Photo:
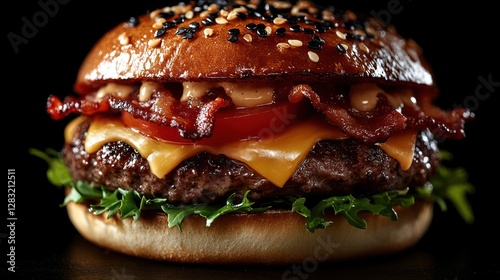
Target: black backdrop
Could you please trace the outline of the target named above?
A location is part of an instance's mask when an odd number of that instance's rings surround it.
[[[4,79],[3,128],[4,165],[16,172],[16,220],[15,235],[16,273],[7,272],[9,256],[8,237],[11,228],[1,227],[1,272],[11,278],[18,276],[31,279],[54,278],[69,278],[73,276],[82,276],[124,279],[118,276],[140,279],[142,275],[160,275],[178,278],[195,278],[199,275],[211,278],[228,277],[250,278],[256,275],[265,278],[279,279],[286,268],[258,268],[250,267],[216,268],[147,262],[101,250],[81,239],[70,225],[64,210],[58,207],[63,198],[61,191],[50,185],[45,178],[46,166],[44,162],[28,154],[28,148],[59,148],[63,142],[63,131],[66,121],[52,121],[45,112],[46,97],[52,93],[61,96],[72,93],[72,86],[81,62],[91,47],[104,32],[118,23],[146,10],[172,4],[168,1],[115,1],[42,0],[10,2],[2,4],[3,52]],[[451,107],[458,104],[468,107],[476,114],[476,120],[466,126],[467,138],[461,141],[446,141],[440,146],[454,154],[453,165],[466,167],[476,191],[470,197],[477,221],[472,225],[465,224],[451,208],[446,214],[437,210],[430,230],[414,250],[401,256],[340,265],[321,264],[309,276],[329,276],[334,279],[367,274],[374,278],[447,279],[482,278],[500,275],[499,263],[484,256],[484,251],[496,254],[499,244],[495,230],[498,195],[498,149],[494,133],[499,127],[494,114],[497,107],[500,79],[498,47],[494,42],[498,32],[498,23],[493,7],[484,0],[473,1],[466,4],[451,4],[425,0],[384,0],[379,1],[338,1],[334,5],[376,15],[396,26],[403,36],[413,38],[424,50],[424,54],[434,68],[437,83],[442,90],[438,102],[443,107]],[[22,35],[23,29],[28,34],[20,44],[11,43],[12,34]],[[47,13],[42,7],[47,3],[57,4],[57,8]],[[27,22],[37,22],[36,28],[26,31]],[[7,211],[7,194],[2,201],[2,213]]]

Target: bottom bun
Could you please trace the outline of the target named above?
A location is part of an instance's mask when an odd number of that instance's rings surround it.
[[[208,227],[205,226],[205,219],[199,216],[190,216],[183,221],[182,232],[178,227],[168,228],[167,215],[163,213],[142,213],[140,220],[121,219],[116,216],[108,219],[105,214],[95,215],[89,212],[87,206],[83,204],[68,203],[67,210],[71,221],[80,234],[88,240],[102,247],[125,254],[153,260],[188,263],[225,264],[290,264],[311,261],[323,262],[330,261],[342,261],[391,254],[411,247],[418,242],[427,230],[432,220],[433,210],[433,203],[420,201],[408,208],[397,207],[398,221],[393,221],[383,216],[359,214],[367,223],[367,229],[359,229],[352,226],[341,216],[328,217],[334,223],[325,229],[317,230],[313,233],[307,232],[304,218],[298,214],[286,211],[273,211],[262,214],[233,214],[220,217]]]

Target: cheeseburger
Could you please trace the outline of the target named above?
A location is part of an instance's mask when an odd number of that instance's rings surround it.
[[[440,140],[465,138],[464,124],[475,117],[465,108],[441,109],[434,102],[439,93],[432,71],[416,42],[399,35],[393,26],[386,26],[376,19],[335,7],[318,5],[308,1],[250,1],[197,1],[165,6],[134,16],[105,33],[86,56],[77,75],[73,94],[62,99],[52,94],[47,101],[47,112],[55,121],[74,115],[64,131],[65,143],[60,151],[33,152],[50,162],[49,178],[52,183],[65,188],[67,196],[63,203],[74,226],[83,237],[104,248],[142,258],[172,262],[234,264],[285,264],[301,262],[322,248],[321,261],[343,261],[400,252],[417,244],[430,225],[436,201],[442,206],[447,199],[465,207],[459,211],[469,221],[473,219],[463,196],[471,187],[465,182],[458,195],[453,195],[446,187],[442,163],[444,153],[437,148]],[[432,183],[438,175],[440,184]]]

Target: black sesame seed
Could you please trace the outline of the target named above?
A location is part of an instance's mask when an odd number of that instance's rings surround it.
[[[157,15],[157,18],[169,18],[175,15],[175,13],[171,11],[169,12],[162,12]]]
[[[236,42],[238,40],[238,36],[236,34],[234,34],[232,35],[228,38],[229,43],[230,42]]]
[[[273,17],[268,15],[265,15],[261,17],[261,19],[268,22],[272,22],[273,21]]]
[[[364,37],[360,35],[347,32],[345,34],[346,38],[354,40],[363,41]]]
[[[186,39],[192,39],[194,36],[195,31],[196,33],[196,29],[190,28],[185,28],[185,32],[183,33],[183,37],[181,38]]]
[[[177,29],[175,33],[177,35],[181,35],[187,32],[188,30],[187,28],[181,27]]]
[[[228,34],[233,35],[238,35],[240,34],[240,30],[237,28],[233,28],[228,30]]]
[[[192,39],[194,37],[194,33],[189,31],[189,32],[184,33],[184,34],[182,38],[185,39]]]
[[[260,29],[264,29],[267,27],[263,24],[261,23],[256,25],[258,26],[255,28]]]
[[[339,43],[338,45],[337,43],[337,50],[341,53],[346,53],[346,50],[343,45]]]
[[[303,31],[304,33],[309,34],[314,34],[315,30],[310,28],[304,28]]]
[[[346,27],[344,28],[352,30],[357,29],[363,29],[364,27],[362,23],[358,21],[354,21],[350,20],[343,23],[343,27]]]
[[[292,24],[297,24],[298,20],[299,19],[295,16],[291,16],[287,18],[286,19],[287,23]]]
[[[139,21],[137,17],[130,17],[130,18],[127,24],[130,27],[136,27],[139,23]]]
[[[257,29],[257,25],[254,23],[250,23],[245,26],[247,28],[245,29],[251,30],[255,30]]]
[[[164,22],[163,24],[163,28],[168,29],[175,27],[176,25],[175,23],[170,21],[171,22]]]
[[[307,45],[308,45],[308,47],[312,49],[316,49],[321,50],[323,44],[320,43],[314,40],[310,40],[312,41],[309,41]]]
[[[268,32],[263,28],[261,29],[257,29],[256,31],[258,36],[262,37],[266,37],[268,36]]]
[[[332,28],[332,25],[327,22],[323,21],[324,22],[320,22],[316,24],[316,31],[321,32],[319,33],[323,33]]]
[[[238,19],[242,20],[246,20],[247,19],[247,15],[241,12],[239,12],[236,14]]]
[[[321,28],[329,29],[334,28],[338,26],[338,23],[331,22],[331,21],[324,20],[320,22],[316,25],[323,27]]]
[[[324,33],[329,29],[322,28],[324,27],[319,27],[317,26],[316,28],[316,32],[320,33]]]
[[[176,24],[179,24],[184,22],[184,19],[179,17],[177,18],[176,18],[172,21]]]
[[[304,16],[297,16],[298,21],[305,21],[306,17]]]
[[[325,40],[318,36],[314,35],[312,38],[312,41],[314,41],[320,44],[324,44],[325,42]]]
[[[160,37],[164,35],[165,35],[166,31],[166,28],[164,27],[161,28],[156,30],[154,34],[154,37]]]
[[[277,29],[275,33],[278,35],[283,36],[284,36],[286,32],[286,28],[285,27],[281,27]]]
[[[260,18],[263,16],[263,12],[258,10],[256,10],[253,12],[253,16]]]
[[[302,30],[301,29],[300,25],[294,25],[290,26],[290,31],[294,32],[298,32]]]
[[[201,25],[197,22],[191,22],[189,25],[190,28],[196,29]]]
[[[214,21],[208,18],[205,18],[207,19],[203,19],[202,22],[201,20],[202,24],[209,26],[209,25],[213,25],[214,23]]]
[[[314,25],[318,22],[317,21],[306,19],[305,22],[306,24],[310,25]]]

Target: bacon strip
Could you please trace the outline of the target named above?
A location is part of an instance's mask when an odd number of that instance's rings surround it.
[[[48,97],[47,106],[47,112],[53,119],[58,120],[63,118],[72,113],[78,113],[86,115],[91,115],[101,113],[117,113],[124,111],[136,118],[140,118],[150,122],[160,125],[178,128],[181,132],[181,136],[189,139],[198,140],[204,137],[210,137],[213,129],[215,118],[215,114],[219,109],[230,106],[232,102],[220,97],[216,97],[215,99],[201,102],[196,106],[191,106],[187,103],[178,101],[163,95],[158,96],[153,103],[157,103],[156,110],[152,109],[152,106],[144,106],[135,101],[128,99],[123,100],[110,95],[108,95],[98,102],[87,99],[68,96],[62,101],[57,97],[52,95]]]
[[[370,116],[355,110],[348,106],[348,102],[345,95],[339,94],[334,97],[337,99],[332,101],[333,94],[325,97],[317,94],[309,85],[302,84],[293,87],[288,98],[292,102],[298,102],[304,97],[310,99],[313,106],[324,115],[331,124],[337,127],[350,136],[370,143],[379,142],[383,142],[393,133],[409,128],[421,130],[429,129],[435,135],[440,138],[448,138],[459,139],[465,137],[464,132],[464,124],[466,120],[470,120],[474,117],[468,110],[459,108],[446,112],[436,107],[431,104],[431,99],[422,98],[418,103],[422,104],[423,108],[407,106],[402,108],[401,112],[392,107],[384,96],[379,96],[376,108],[369,112]]]
[[[464,122],[474,118],[473,114],[467,109],[459,108],[446,112],[432,104],[432,95],[417,92],[416,97],[418,106],[405,106],[399,109],[392,107],[384,95],[378,95],[377,100],[377,105],[374,109],[367,112],[361,112],[351,107],[348,95],[344,92],[331,92],[333,89],[320,89],[320,95],[309,85],[301,84],[292,87],[288,92],[288,99],[294,104],[305,98],[309,99],[313,107],[324,115],[330,124],[337,127],[351,137],[362,140],[368,143],[383,142],[392,134],[410,128],[420,130],[428,129],[438,138],[445,138],[460,139],[464,137]],[[211,136],[214,125],[216,112],[221,109],[233,105],[230,99],[215,95],[210,98],[203,98],[195,103],[181,102],[167,91],[153,97],[146,103],[140,103],[133,98],[121,99],[109,94],[96,102],[87,97],[76,97],[68,96],[62,101],[54,96],[49,96],[47,103],[47,111],[52,118],[57,120],[65,117],[72,113],[91,115],[101,113],[119,113],[123,110],[136,118],[140,118],[159,125],[178,128],[182,137],[196,140]]]

